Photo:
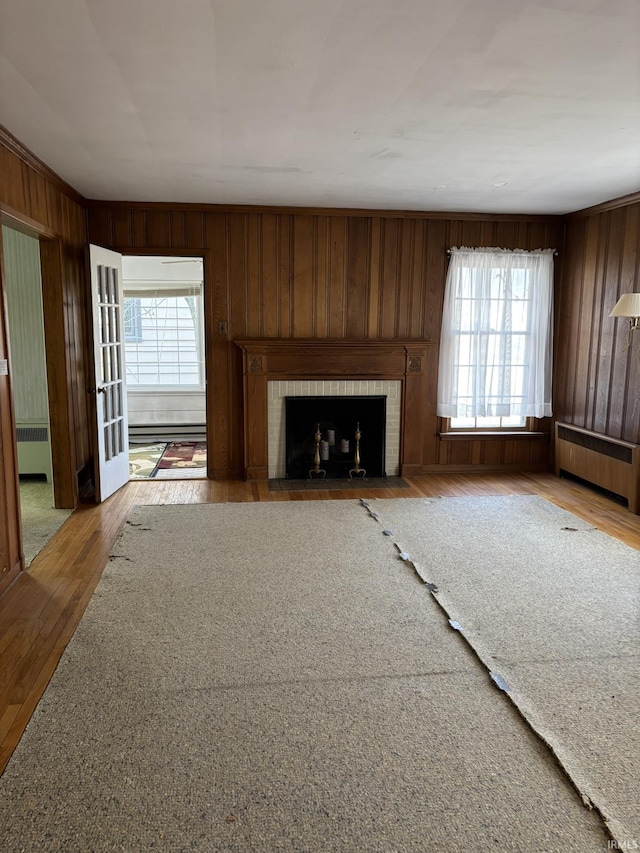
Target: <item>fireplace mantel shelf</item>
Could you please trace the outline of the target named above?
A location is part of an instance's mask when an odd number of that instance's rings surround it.
[[[306,378],[329,379],[341,378],[350,379],[394,379],[402,382],[401,445],[400,474],[420,473],[423,441],[428,416],[428,388],[434,377],[435,343],[428,340],[367,340],[249,338],[235,340],[243,355],[244,391],[244,423],[245,475],[247,479],[268,479],[268,428],[267,421],[268,381]]]
[[[289,354],[297,359],[301,356],[311,358],[316,355],[341,354],[346,358],[355,353],[384,354],[413,351],[417,349],[423,349],[434,345],[434,341],[426,340],[388,339],[364,340],[315,339],[247,338],[234,341],[244,352],[254,354]]]
[[[250,348],[287,349],[300,347],[325,348],[337,347],[342,349],[363,348],[374,348],[381,347],[385,348],[409,345],[414,346],[423,346],[433,344],[433,341],[426,339],[352,339],[348,340],[337,338],[240,338],[233,341],[242,348]]]

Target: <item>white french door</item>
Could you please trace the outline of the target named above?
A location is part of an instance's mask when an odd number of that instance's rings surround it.
[[[121,261],[122,255],[91,244],[90,254],[94,352],[98,455],[96,467],[96,501],[103,501],[129,480],[127,398],[125,383],[123,307]]]

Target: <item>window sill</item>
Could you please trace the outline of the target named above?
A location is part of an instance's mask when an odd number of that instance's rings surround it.
[[[489,430],[481,430],[467,431],[458,430],[454,431],[442,432],[438,434],[440,439],[444,441],[467,440],[479,441],[490,440],[541,440],[547,437],[547,433],[540,431],[518,430],[497,430],[493,431]]]

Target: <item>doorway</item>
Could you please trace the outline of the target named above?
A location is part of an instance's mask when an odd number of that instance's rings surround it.
[[[20,508],[23,538],[23,550],[26,568],[69,516],[72,510],[56,509],[54,503],[51,433],[42,289],[40,246],[39,239],[2,224],[7,311],[13,382],[14,416],[17,444]]]
[[[206,413],[204,303],[204,264],[202,256],[122,256],[122,274],[126,379],[129,426],[129,467],[131,479],[169,479],[206,478]]]

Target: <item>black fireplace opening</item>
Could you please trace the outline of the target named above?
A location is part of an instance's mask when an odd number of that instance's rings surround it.
[[[364,471],[367,477],[385,477],[386,395],[368,395],[364,396],[286,396],[285,401],[286,470],[286,479],[305,479],[323,474],[314,474],[316,447],[316,432],[319,426],[320,439],[318,450],[320,458],[319,468],[326,472],[326,479],[348,478],[350,471],[358,467],[362,470],[351,475],[362,477]],[[355,463],[356,449],[356,432],[359,426],[360,433],[359,452],[359,467]]]

